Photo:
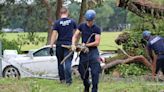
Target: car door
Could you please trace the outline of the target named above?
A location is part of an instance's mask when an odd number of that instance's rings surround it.
[[[54,56],[51,56],[49,53],[50,48],[48,47],[44,47],[46,48],[43,48],[33,53],[33,58],[32,56],[30,61],[32,61],[27,63],[22,64],[22,66],[27,68],[31,70],[33,74],[34,73],[35,75],[39,75],[41,77],[56,77],[58,76],[57,61],[56,55],[54,53]],[[55,53],[55,48],[53,48],[53,49]]]

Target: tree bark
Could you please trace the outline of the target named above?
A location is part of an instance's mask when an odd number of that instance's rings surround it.
[[[145,14],[147,14],[156,18],[161,19],[159,18],[164,18],[164,7],[153,3],[151,1],[145,0],[132,0],[134,1],[130,0],[118,0],[117,5],[119,7],[127,9],[132,12],[141,17],[144,17]]]
[[[103,68],[103,69],[107,69],[117,65],[119,64],[123,64],[135,62],[140,62],[144,64],[146,66],[152,70],[152,63],[148,61],[145,57],[141,55],[139,56],[130,56],[125,50],[118,47],[118,50],[119,48],[121,52],[129,58],[122,60],[117,60],[107,63]]]
[[[142,56],[138,56],[130,57],[124,60],[116,60],[109,63],[104,66],[103,69],[107,69],[117,65],[119,64],[123,64],[136,62],[140,62],[144,64],[146,66],[152,70],[152,68],[151,64],[145,57],[141,55]]]
[[[57,0],[57,1],[56,14],[56,20],[60,18],[60,9],[61,9],[63,4],[63,0]]]
[[[48,0],[44,0],[42,1],[43,3],[46,7],[47,13],[47,17],[48,27],[48,31],[47,40],[47,44],[50,44],[51,37],[52,31],[51,27],[52,27],[53,22],[51,12],[51,10],[52,12],[51,7],[48,1]]]
[[[52,10],[51,6],[48,1],[49,0],[42,0],[42,2],[46,7],[47,11],[47,15],[48,29],[47,42],[47,44],[50,44],[51,36],[52,32],[52,28],[51,30],[53,24],[52,13],[51,15]],[[59,13],[63,3],[63,0],[57,0],[57,4],[56,13],[56,19],[59,19],[60,18],[60,14]]]
[[[87,0],[82,0],[80,13],[79,18],[79,23],[78,21],[79,24],[83,22],[84,18],[84,14],[86,10],[86,8]]]

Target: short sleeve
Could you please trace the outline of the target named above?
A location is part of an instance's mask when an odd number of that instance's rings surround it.
[[[59,29],[57,20],[55,23],[54,21],[53,29],[54,31],[58,31]]]
[[[101,34],[101,29],[98,27],[96,27],[96,34],[102,35]]]
[[[82,28],[84,27],[82,27],[83,25],[84,24],[80,24],[78,27],[78,29],[81,33],[82,32]]]
[[[72,19],[73,24],[73,28],[76,29],[77,29],[77,23],[73,20]]]

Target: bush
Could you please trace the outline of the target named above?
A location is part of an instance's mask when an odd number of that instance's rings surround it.
[[[150,69],[142,64],[138,63],[132,63],[128,64],[120,64],[109,69],[106,69],[105,72],[107,74],[113,74],[115,72],[120,73],[118,74],[122,77],[133,76],[139,76],[144,75],[150,72]]]
[[[15,40],[9,41],[5,39],[0,39],[0,40],[2,43],[2,51],[4,51],[6,49],[17,50],[19,54],[20,52],[20,50],[16,41]]]
[[[116,65],[115,71],[117,71],[121,73],[121,77],[122,75],[123,77],[131,75],[138,76],[146,74],[149,72],[149,69],[145,66],[141,64],[136,63],[133,63],[129,64],[121,64],[117,66]]]
[[[0,39],[0,40],[2,43],[2,51],[6,50],[4,49],[8,49],[17,50],[19,54],[20,52],[20,50],[18,45],[16,41],[15,40],[9,41],[8,40],[3,38],[4,39]]]
[[[17,52],[20,53],[20,49],[18,44],[16,40],[9,41],[3,37],[6,35],[4,33],[0,33],[0,40],[2,43],[2,52],[6,49],[10,49],[19,51]]]
[[[45,42],[46,38],[38,35],[37,34],[32,32],[28,32],[28,34],[22,34],[16,35],[19,37],[17,39],[18,43],[17,43],[20,47],[21,50],[22,46],[27,45],[32,45],[30,44],[34,45],[38,45],[40,43]]]

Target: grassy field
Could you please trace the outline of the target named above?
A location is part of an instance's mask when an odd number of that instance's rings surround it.
[[[115,50],[118,49],[114,46],[117,46],[114,41],[116,38],[120,33],[121,32],[102,32],[101,38],[101,42],[99,48],[102,50]],[[36,49],[36,48],[44,46],[46,43],[46,39],[45,42],[43,42],[38,45],[26,45],[22,47],[22,51],[26,51],[32,49]],[[15,39],[15,41],[18,37],[18,34],[27,34],[25,33],[7,33],[6,35],[5,33],[5,38],[7,38],[9,40]],[[45,37],[47,37],[47,33],[37,33],[37,35]]]
[[[25,78],[20,80],[8,79],[0,79],[0,92],[83,92],[83,86],[81,80],[77,79],[74,79],[73,84],[70,86],[68,86],[64,84],[60,84],[59,81],[55,80],[39,79],[33,78]],[[152,81],[147,82],[142,80],[143,79],[131,80],[121,80],[123,81],[117,80],[112,80],[109,78],[108,78],[104,80],[100,80],[99,88],[99,92],[164,92],[164,83],[160,82],[150,82]]]

